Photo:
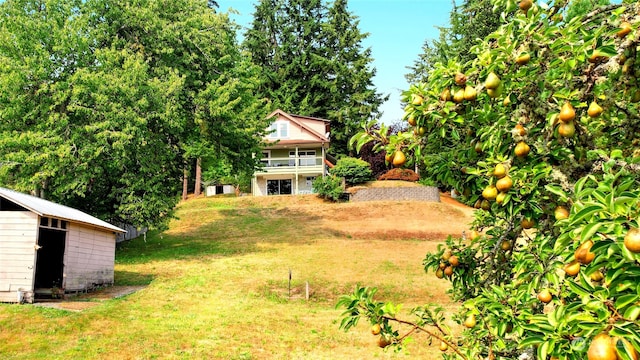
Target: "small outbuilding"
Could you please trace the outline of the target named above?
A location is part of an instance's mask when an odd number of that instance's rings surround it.
[[[67,293],[85,292],[99,286],[113,285],[114,279],[114,269],[116,234],[126,231],[78,210],[39,198],[4,188],[0,188],[0,302],[33,302],[40,294],[44,297],[61,296]]]

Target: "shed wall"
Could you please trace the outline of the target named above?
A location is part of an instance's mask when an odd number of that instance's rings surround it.
[[[33,295],[33,290],[35,255],[35,247],[37,243],[38,215],[28,211],[0,211],[0,302],[18,302],[18,292],[23,291],[27,301],[32,301]]]
[[[66,292],[81,291],[89,290],[97,286],[108,285],[112,285],[114,281],[114,272],[115,250],[116,237],[114,233],[85,226],[76,223],[72,223],[69,227],[64,263],[65,289]]]

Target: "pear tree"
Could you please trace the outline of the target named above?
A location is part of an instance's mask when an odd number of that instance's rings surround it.
[[[432,303],[403,314],[399,306],[376,298],[374,288],[360,287],[337,303],[344,310],[341,327],[348,331],[362,318],[381,327],[380,335],[393,347],[400,349],[409,337],[440,343],[444,359],[639,359],[640,345],[640,147],[640,4],[633,0],[590,8],[587,12],[575,13],[569,1],[495,0],[494,7],[503,12],[504,24],[470,50],[476,57],[464,63],[453,61],[434,65],[426,83],[415,84],[404,93],[405,117],[412,128],[425,129],[401,140],[404,147],[412,149],[412,160],[425,166],[432,181],[460,192],[462,200],[478,208],[469,230],[457,238],[451,237],[423,260],[424,270],[451,284],[450,297],[460,305],[453,314]],[[388,150],[398,139],[381,139],[371,125],[351,140],[356,148],[373,139],[386,140],[378,148]]]

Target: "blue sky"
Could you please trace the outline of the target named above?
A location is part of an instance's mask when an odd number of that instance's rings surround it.
[[[349,0],[349,11],[358,16],[360,21],[359,28],[361,32],[366,32],[370,34],[363,44],[365,48],[370,46],[374,60],[373,66],[378,70],[374,82],[378,91],[390,95],[389,101],[384,104],[381,109],[384,113],[380,121],[389,124],[401,119],[403,112],[400,100],[400,92],[409,88],[404,76],[408,71],[406,67],[412,65],[420,53],[424,40],[437,38],[439,33],[436,26],[448,26],[450,12],[452,8],[452,0]],[[250,25],[256,0],[219,0],[220,11],[225,12],[231,7],[241,14],[231,16],[239,25],[246,27]]]

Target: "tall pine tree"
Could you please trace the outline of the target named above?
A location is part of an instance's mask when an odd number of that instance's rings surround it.
[[[372,81],[376,71],[371,67],[372,60],[370,49],[363,49],[362,42],[368,34],[359,32],[358,18],[348,11],[347,0],[337,0],[328,7],[320,0],[288,0],[284,1],[262,0],[256,6],[253,23],[246,35],[244,45],[251,54],[253,63],[263,68],[259,94],[270,101],[272,107],[299,114],[331,119],[332,152],[339,155],[348,153],[347,144],[350,136],[359,129],[362,123],[379,115],[379,106],[388,98],[375,91]]]

